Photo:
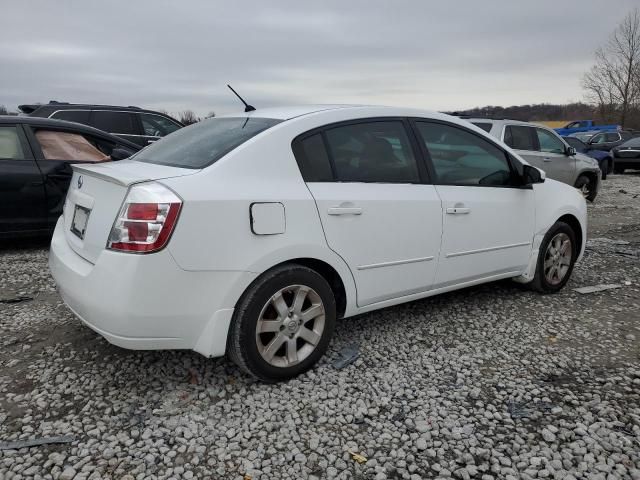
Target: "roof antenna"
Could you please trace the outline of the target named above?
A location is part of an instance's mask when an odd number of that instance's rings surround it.
[[[245,106],[245,112],[249,112],[257,110],[253,106],[248,104],[228,83],[227,86],[240,100]]]

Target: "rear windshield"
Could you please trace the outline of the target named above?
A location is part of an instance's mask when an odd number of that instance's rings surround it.
[[[237,147],[261,132],[281,122],[277,119],[245,117],[247,118],[216,118],[205,120],[193,125],[178,130],[145,148],[131,158],[137,161],[186,168],[200,169],[212,164]]]

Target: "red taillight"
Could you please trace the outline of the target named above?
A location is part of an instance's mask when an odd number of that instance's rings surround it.
[[[174,229],[183,202],[170,190],[159,184],[152,183],[133,186],[127,196],[112,229],[107,246],[109,249],[128,252],[150,253],[162,249],[167,243]]]
[[[127,218],[134,220],[155,220],[158,214],[158,204],[154,203],[131,203],[128,207],[127,214]]]

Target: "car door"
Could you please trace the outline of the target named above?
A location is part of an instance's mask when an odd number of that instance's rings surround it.
[[[497,144],[481,135],[461,126],[438,121],[416,120],[414,124],[429,164],[443,208],[442,219],[443,236],[434,288],[442,288],[480,280],[519,275],[528,266],[534,233],[535,211],[534,189],[522,187],[521,175],[515,160]]]
[[[434,280],[441,239],[441,202],[433,185],[428,182],[426,168],[420,157],[406,120],[395,118],[382,118],[335,124],[306,134],[294,140],[294,151],[305,181],[315,200],[329,247],[345,260],[352,272],[357,287],[357,305],[364,306],[429,290]]]
[[[71,163],[96,163],[110,160],[107,149],[98,145],[98,139],[84,133],[68,129],[61,129],[48,126],[36,126],[27,126],[27,136],[32,146],[33,151],[44,181],[46,200],[45,204],[47,221],[50,227],[54,226],[62,212],[64,203],[72,175]]]
[[[594,150],[609,151],[615,146],[619,144],[622,138],[621,134],[618,132],[603,132],[593,136],[589,142],[589,147]]]
[[[45,204],[45,191],[42,175],[33,156],[21,124],[1,124],[0,129],[0,235],[5,235],[16,232],[34,232],[44,230],[47,226]]]

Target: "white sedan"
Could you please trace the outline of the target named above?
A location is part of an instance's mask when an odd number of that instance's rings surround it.
[[[210,358],[227,354],[243,369],[266,382],[289,378],[311,368],[326,351],[337,319],[489,281],[512,278],[543,292],[556,292],[566,284],[586,241],[586,204],[581,195],[570,186],[550,180],[498,140],[465,121],[438,113],[402,108],[355,106],[309,106],[260,110],[232,116],[209,119],[176,132],[141,151],[130,160],[87,166],[76,166],[62,216],[58,221],[51,245],[50,268],[66,305],[86,324],[115,345],[132,349],[192,349]]]

